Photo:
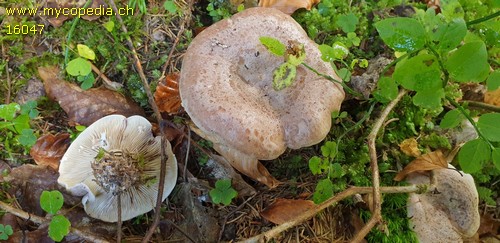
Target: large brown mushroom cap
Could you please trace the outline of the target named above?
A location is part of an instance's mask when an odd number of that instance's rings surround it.
[[[297,66],[297,75],[292,85],[280,91],[275,91],[272,86],[273,71],[284,62],[283,57],[274,56],[260,43],[259,38],[263,36],[273,37],[284,43],[295,41],[304,45],[306,56],[305,62],[320,72],[338,79],[331,66],[321,60],[321,54],[316,45],[307,35],[300,25],[289,16],[277,10],[269,8],[250,8],[227,19],[218,22],[203,31],[191,42],[183,61],[179,87],[183,106],[195,124],[203,132],[203,136],[226,151],[237,151],[237,157],[247,155],[255,159],[269,160],[277,158],[288,148],[296,149],[319,143],[328,133],[331,126],[331,112],[339,109],[345,94],[340,86],[320,77],[302,66]],[[232,165],[241,170],[236,164]]]
[[[129,154],[134,158],[129,164],[117,164],[125,168],[117,168],[125,173],[133,171],[135,167],[140,167],[139,173],[131,174],[131,176],[140,176],[147,180],[139,180],[136,184],[124,189],[121,193],[122,220],[127,220],[150,211],[155,206],[159,179],[161,158],[161,147],[160,137],[154,137],[151,130],[151,123],[141,116],[132,116],[128,118],[121,115],[111,115],[102,118],[95,122],[83,131],[70,146],[61,160],[59,171],[58,183],[77,196],[83,196],[82,202],[86,212],[92,217],[109,222],[116,222],[118,213],[117,202],[118,197],[98,184],[99,179],[95,176],[107,176],[109,181],[124,180],[118,175],[112,173],[118,171],[105,164],[102,171],[96,171],[92,166],[101,150],[112,151]],[[177,175],[177,163],[169,142],[166,149],[168,157],[164,191],[162,200],[166,199],[175,186]]]

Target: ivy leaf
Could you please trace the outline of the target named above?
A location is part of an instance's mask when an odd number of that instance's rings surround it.
[[[335,158],[335,157],[337,153],[337,146],[336,142],[332,141],[328,141],[322,146],[321,147],[322,155],[325,157]]]
[[[448,51],[454,49],[463,39],[467,33],[467,27],[465,21],[461,18],[459,19],[455,19],[451,22],[443,25],[436,31],[435,35],[435,39],[438,41],[437,48],[443,51]]]
[[[48,213],[55,215],[53,214],[55,214],[62,208],[64,200],[63,196],[60,191],[55,190],[53,191],[43,191],[40,197],[40,205],[42,209]]]
[[[488,114],[483,114],[479,119],[477,123],[479,130],[483,135],[484,137],[490,141],[495,142],[500,142],[500,113],[486,113]]]
[[[83,76],[78,76],[77,79],[80,82],[82,82],[81,86],[82,90],[86,90],[91,89],[95,81],[95,79],[92,73],[87,74],[89,75]]]
[[[10,121],[15,118],[16,112],[20,110],[20,106],[16,103],[12,102],[14,103],[4,104],[0,105],[0,118],[2,118],[6,120],[6,121]]]
[[[296,66],[287,62],[286,62],[282,64],[274,71],[273,82],[273,86],[274,90],[279,91],[293,84],[293,82],[296,76]]]
[[[393,79],[389,77],[381,77],[378,81],[377,83],[378,89],[376,92],[376,96],[380,96],[382,100],[382,102],[388,102],[396,98],[398,93],[398,86],[394,80],[395,79]]]
[[[349,51],[347,47],[341,43],[340,42],[336,42],[331,46],[324,44],[320,45],[318,48],[322,54],[321,59],[326,62],[330,62],[336,60],[341,60],[345,58],[349,53]]]
[[[445,98],[444,88],[440,88],[436,90],[431,90],[419,91],[415,94],[413,98],[413,102],[414,104],[423,108],[430,109],[436,109],[440,107],[441,107],[441,99]]]
[[[490,159],[491,155],[491,151],[488,143],[482,139],[476,139],[468,142],[463,146],[459,152],[458,157],[459,163],[462,169],[466,173],[474,173],[480,171],[485,163]]]
[[[29,147],[33,146],[35,144],[37,139],[33,132],[33,129],[23,129],[20,134],[21,135],[17,136],[17,139],[20,144],[24,146]]]
[[[315,191],[313,195],[313,201],[317,204],[321,203],[329,198],[333,195],[333,184],[331,180],[327,178],[326,179],[320,180],[316,186]]]
[[[500,170],[500,148],[494,148],[492,151],[492,157],[493,163],[498,170]]]
[[[77,47],[78,52],[79,56],[90,60],[95,60],[95,55],[94,51],[87,46],[82,44],[78,44]]]
[[[386,44],[393,49],[397,51],[404,52],[412,51],[420,49],[424,46],[425,42],[425,32],[424,28],[421,23],[414,19],[401,17],[391,18],[380,21],[374,24],[381,37]]]
[[[8,240],[9,236],[13,234],[13,230],[11,225],[6,225],[0,224],[0,240]]]
[[[440,123],[440,127],[444,129],[448,129],[453,128],[459,125],[465,117],[463,115],[458,109],[455,109],[448,111],[443,118]]]
[[[486,81],[487,86],[488,90],[489,91],[493,91],[499,88],[500,86],[500,70],[495,70],[495,71],[491,73]]]
[[[347,13],[349,14],[341,15],[339,16],[337,24],[341,27],[342,31],[346,33],[353,32],[356,30],[356,26],[359,22],[359,21],[358,17],[355,14],[351,13]]]
[[[309,159],[309,168],[314,176],[315,175],[322,173],[320,165],[321,163],[321,158],[320,158],[317,156],[313,156],[313,157]]]
[[[174,14],[178,12],[178,8],[174,1],[172,0],[168,0],[166,1],[165,1],[164,5],[163,5],[166,11],[167,10],[169,13]]]
[[[340,163],[334,163],[330,165],[330,172],[329,176],[332,178],[340,178],[344,175],[343,170],[343,169]]]
[[[69,232],[71,225],[70,221],[64,216],[62,215],[55,215],[52,219],[49,225],[48,232],[49,235],[52,240],[57,241],[62,241],[62,240]]]
[[[434,90],[438,89],[442,87],[441,73],[438,62],[433,55],[427,54],[421,54],[407,60],[396,66],[396,69],[393,75],[394,80],[397,80],[404,88],[415,91],[421,91]]]
[[[66,68],[67,73],[72,76],[84,76],[88,75],[91,71],[91,65],[89,61],[83,58],[79,57],[74,59],[69,62]]]
[[[231,180],[229,179],[221,179],[223,180],[218,180],[215,185],[215,188],[210,191],[209,194],[213,202],[217,204],[222,203],[227,206],[231,203],[231,200],[237,196],[237,191],[232,188],[231,185]]]
[[[480,82],[485,80],[488,75],[489,71],[489,66],[487,60],[488,56],[485,44],[481,41],[478,41],[465,44],[452,53],[444,64],[450,75],[450,77],[454,79],[459,82]]]
[[[283,56],[285,54],[286,50],[286,46],[278,40],[274,38],[265,36],[263,36],[259,38],[259,40],[269,51],[275,55],[279,56]]]

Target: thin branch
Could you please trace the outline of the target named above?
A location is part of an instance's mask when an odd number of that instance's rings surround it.
[[[461,104],[466,102],[471,108],[474,107],[474,108],[486,110],[494,112],[500,112],[500,107],[481,102],[468,100],[463,100],[458,102]]]
[[[222,236],[225,229],[225,226],[229,217],[234,214],[234,213],[242,208],[251,200],[258,194],[254,194],[246,200],[236,208],[230,212],[230,213],[225,216],[223,224],[222,224],[220,232],[219,231],[218,241],[217,241],[218,243],[221,242]]]
[[[18,217],[26,220],[30,220],[30,221],[39,225],[48,225],[51,221],[47,219],[36,215],[30,214],[20,209],[15,208],[5,203],[0,201],[0,209],[1,209]],[[84,239],[89,242],[103,243],[108,242],[110,242],[100,237],[89,232],[84,231],[74,227],[70,227],[70,233],[72,233]]]
[[[154,219],[146,235],[143,239],[143,242],[149,242],[149,240],[152,236],[159,222],[164,189],[166,170],[166,165],[167,157],[165,147],[166,142],[168,142],[165,137],[164,132],[163,120],[160,112],[156,104],[148,82],[143,70],[141,63],[136,50],[126,28],[122,18],[118,13],[118,10],[114,0],[109,0],[110,5],[115,13],[115,16],[120,23],[122,31],[126,37],[127,43],[131,51],[134,60],[134,64],[143,84],[146,93],[148,98],[148,101],[155,114],[157,121],[160,126],[161,142],[161,159],[160,170],[157,199],[155,209]]]
[[[375,122],[371,132],[368,136],[368,144],[369,148],[370,164],[372,173],[373,199],[373,209],[372,216],[362,229],[356,234],[352,240],[352,242],[361,242],[364,238],[371,230],[374,226],[380,222],[382,218],[381,213],[381,204],[380,177],[379,173],[375,141],[379,132],[383,126],[388,116],[393,109],[401,99],[408,91],[404,89],[401,89],[398,94],[396,98],[390,102],[382,112],[379,117]]]
[[[119,89],[123,88],[123,85],[119,83],[111,81],[107,76],[103,73],[92,63],[91,62],[91,66],[92,70],[99,76],[96,78],[102,78],[104,86],[109,89],[114,91],[118,91]]]
[[[118,215],[117,230],[117,238],[116,242],[119,243],[121,242],[122,234],[122,218],[121,201],[121,193],[118,193],[117,198]]]
[[[351,187],[335,195],[312,209],[302,213],[296,217],[291,221],[281,224],[266,232],[260,234],[251,238],[246,239],[240,242],[250,243],[257,242],[266,242],[282,233],[282,232],[300,224],[308,220],[316,215],[323,210],[344,199],[353,195],[358,194],[364,194],[373,193],[373,187]],[[390,194],[395,193],[423,193],[435,190],[435,185],[421,184],[423,185],[415,185],[396,187],[380,187],[379,190],[382,193],[386,193]]]

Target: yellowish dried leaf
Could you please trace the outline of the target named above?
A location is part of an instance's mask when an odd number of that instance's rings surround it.
[[[276,224],[282,224],[290,221],[307,211],[315,209],[317,207],[314,202],[309,200],[295,199],[285,199],[279,198],[269,206],[263,211],[261,212],[261,216],[267,220]]]
[[[446,158],[440,150],[436,150],[438,151],[431,152],[423,155],[417,158],[407,165],[403,170],[398,173],[394,179],[396,181],[400,181],[404,179],[407,175],[419,171],[431,171],[435,169],[448,168],[448,164]]]
[[[500,106],[500,88],[493,91],[489,91],[485,93],[484,98],[484,102],[488,104],[496,106]]]
[[[258,6],[263,7],[269,7],[277,9],[285,13],[290,15],[294,13],[297,9],[304,8],[308,10],[310,10],[312,6],[319,3],[321,1],[319,0],[260,0]]]
[[[408,138],[410,139],[405,139],[400,145],[399,143],[400,150],[404,153],[409,156],[416,157],[420,156],[421,154],[420,150],[418,148],[418,143],[415,138]]]

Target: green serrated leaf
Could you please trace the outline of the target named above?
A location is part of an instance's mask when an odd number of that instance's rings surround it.
[[[103,22],[103,26],[108,32],[112,32],[114,30],[115,24],[112,20],[110,20],[108,21],[104,23]]]
[[[424,46],[425,42],[425,32],[424,28],[421,23],[414,19],[401,17],[391,18],[380,21],[374,24],[380,36],[387,45],[393,49],[397,51],[403,52],[407,52],[416,50],[420,49]]]
[[[491,73],[486,81],[487,86],[488,90],[489,91],[493,91],[499,88],[500,86],[500,70],[495,70],[495,71]]]
[[[94,51],[87,46],[82,44],[78,44],[77,47],[78,52],[79,56],[90,60],[95,60],[95,55]]]
[[[481,139],[476,139],[468,142],[464,144],[464,145],[460,150],[458,156],[459,163],[462,170],[466,173],[474,173],[480,171],[483,167],[484,163],[490,160],[491,155],[491,151],[488,143]]]
[[[64,201],[63,195],[59,191],[55,190],[53,191],[43,191],[40,197],[40,205],[42,209],[48,213],[55,215],[53,214],[55,214],[62,208]]]
[[[487,60],[488,56],[485,44],[481,41],[482,42],[470,42],[465,44],[452,53],[444,64],[450,75],[450,77],[459,82],[480,82],[484,81],[487,77],[489,72],[489,66]]]
[[[309,159],[309,168],[311,171],[313,175],[321,174],[322,171],[321,170],[320,166],[321,162],[321,158],[317,157],[318,156],[313,156],[313,157]]]
[[[398,86],[394,80],[395,79],[393,79],[389,77],[382,77],[377,81],[378,90],[375,92],[380,96],[386,101],[388,101],[392,100],[396,98],[398,93]]]
[[[0,105],[0,118],[2,118],[6,120],[7,121],[11,121],[16,116],[16,112],[20,110],[20,106],[16,103],[10,103],[8,104],[4,104]]]
[[[484,137],[490,141],[496,142],[500,142],[500,113],[489,113],[485,114],[482,114],[477,123],[479,130],[483,135]]]
[[[232,188],[231,185],[231,180],[229,179],[221,179],[223,180],[218,180],[215,185],[215,188],[210,191],[209,194],[213,202],[217,204],[222,203],[227,206],[231,203],[232,199],[236,197],[237,195],[237,191]]]
[[[438,88],[440,89],[432,90],[419,91],[414,95],[413,99],[413,103],[418,106],[423,107],[421,108],[432,109],[430,110],[436,109],[442,106],[441,100],[445,97],[444,89],[442,88]]]
[[[328,141],[323,145],[321,147],[322,155],[325,157],[330,157],[331,159],[335,158],[335,157],[337,153],[337,143],[333,141]]]
[[[356,29],[357,24],[359,23],[359,19],[356,15],[352,13],[347,13],[349,14],[341,15],[339,16],[337,24],[338,24],[345,33],[354,32]]]
[[[397,65],[393,75],[394,80],[395,80],[405,88],[410,90],[417,91],[423,91],[434,90],[442,88],[441,72],[439,66],[438,62],[433,55],[427,54],[420,54],[401,63],[402,64]]]
[[[332,163],[330,167],[330,175],[329,173],[330,178],[341,178],[343,176],[344,172],[342,167],[340,163]]]
[[[489,205],[494,206],[496,206],[496,202],[495,201],[492,197],[493,196],[493,192],[491,189],[484,187],[478,186],[477,189],[478,194],[480,199],[484,201]]]
[[[178,7],[173,0],[168,0],[166,1],[165,1],[164,5],[165,11],[166,9],[169,13],[174,14],[178,12]]]
[[[79,57],[74,59],[69,62],[66,68],[67,73],[72,76],[85,76],[91,73],[91,65],[89,61],[83,58]]]
[[[500,148],[494,148],[492,151],[492,157],[493,163],[498,170],[500,170]]]
[[[284,55],[286,51],[286,46],[277,39],[276,39],[272,37],[263,36],[259,38],[259,40],[269,51],[275,55],[280,56],[284,56]]]
[[[20,134],[21,135],[17,136],[17,139],[20,144],[24,146],[29,147],[33,146],[36,142],[37,139],[35,135],[34,134],[33,129],[23,129]]]
[[[282,64],[274,71],[273,82],[273,86],[274,90],[279,91],[283,89],[292,85],[294,80],[295,80],[296,74],[296,66],[287,62],[286,62]]]
[[[457,109],[453,109],[453,110],[448,111],[443,118],[440,123],[440,127],[444,129],[448,129],[453,128],[459,125],[465,118],[461,112]]]
[[[321,57],[323,61],[330,62],[336,60],[341,60],[345,58],[349,53],[349,51],[347,47],[343,44],[339,42],[336,42],[331,46],[323,44],[318,47],[322,55],[322,57]]]
[[[326,179],[320,180],[316,186],[315,191],[313,195],[313,201],[317,204],[321,203],[329,198],[333,195],[333,184],[331,180],[327,178]]]
[[[24,130],[30,128],[30,118],[28,114],[22,114],[24,115],[20,115],[13,120],[13,123],[15,131],[19,134]]]
[[[52,219],[49,225],[48,232],[51,239],[58,242],[63,240],[64,237],[69,233],[71,225],[70,221],[64,216],[62,215],[55,215]]]

